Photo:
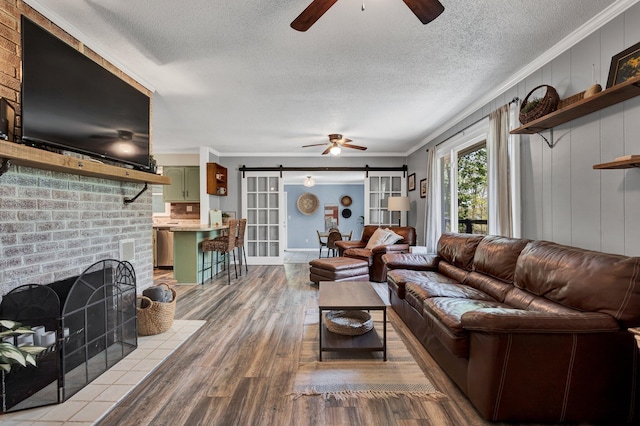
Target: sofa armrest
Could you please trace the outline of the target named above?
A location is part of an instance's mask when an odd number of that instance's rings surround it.
[[[382,255],[388,253],[407,253],[409,250],[409,245],[405,243],[401,243],[399,244],[387,245],[383,245],[377,246],[372,249],[372,254],[377,255]]]
[[[396,269],[403,269],[414,270],[431,271],[436,270],[439,260],[438,255],[425,255],[405,253],[401,254],[393,253],[382,255],[382,258],[389,270]]]
[[[342,240],[340,241],[336,241],[335,244],[338,249],[338,252],[339,256],[343,256],[345,251],[352,248],[363,248],[366,246],[366,242],[359,240]]]
[[[535,333],[539,334],[556,333],[588,333],[620,331],[620,327],[614,318],[606,314],[591,312],[583,312],[569,313],[565,312],[555,313],[503,308],[483,308],[462,314],[461,321],[462,327],[469,331],[478,331],[494,333]]]

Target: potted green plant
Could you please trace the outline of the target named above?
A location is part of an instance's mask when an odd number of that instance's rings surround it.
[[[522,106],[521,112],[525,114],[531,111],[540,103],[540,99],[539,98],[535,98],[533,99]]]
[[[2,341],[0,344],[0,369],[7,373],[11,371],[12,366],[17,364],[26,367],[28,364],[36,366],[36,361],[35,356],[44,350],[44,347],[34,346],[23,346],[19,347],[9,342]],[[16,336],[22,334],[32,334],[33,332],[30,328],[14,321],[8,320],[0,320],[1,331],[0,332],[0,339],[10,336]]]

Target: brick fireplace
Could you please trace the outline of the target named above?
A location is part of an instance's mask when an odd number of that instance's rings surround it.
[[[132,204],[123,203],[124,197],[132,197],[140,191],[142,184],[89,177],[43,170],[20,166],[11,166],[8,172],[0,177],[0,294],[5,294],[15,287],[28,283],[45,284],[81,274],[84,269],[98,260],[109,259],[119,259],[119,241],[126,239],[135,239],[135,259],[130,260],[136,271],[139,290],[153,284],[152,217],[151,193],[147,190]]]
[[[153,283],[152,216],[151,193],[146,191],[130,205],[123,202],[124,197],[132,197],[139,193],[143,184],[131,181],[87,176],[48,170],[46,160],[41,168],[11,165],[5,174],[0,176],[0,296],[20,285],[30,283],[44,284],[78,275],[87,267],[97,261],[110,258],[119,259],[119,241],[126,239],[135,239],[135,259],[129,259],[136,271],[139,291]],[[21,73],[20,24],[21,14],[26,16],[147,95],[151,92],[20,0],[3,1],[3,13],[0,49],[0,97],[4,98],[16,112],[15,129],[16,138],[21,135]]]

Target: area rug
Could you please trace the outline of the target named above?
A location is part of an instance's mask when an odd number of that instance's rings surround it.
[[[292,395],[296,398],[306,395],[321,395],[338,399],[345,399],[350,397],[367,398],[374,398],[392,396],[397,397],[402,395],[413,397],[439,399],[445,396],[435,389],[413,358],[391,324],[387,320],[387,362],[383,361],[383,352],[323,352],[323,362],[318,362],[318,309],[307,311],[305,317],[303,339],[298,370],[295,377]],[[382,312],[372,311],[374,322],[374,332],[380,331],[382,336]]]

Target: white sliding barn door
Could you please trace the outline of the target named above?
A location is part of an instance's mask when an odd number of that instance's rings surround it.
[[[401,213],[396,211],[392,212],[387,210],[389,196],[406,196],[406,180],[405,173],[401,171],[396,172],[390,171],[373,172],[369,170],[368,175],[365,179],[365,224],[385,226],[397,226],[399,218],[402,226],[406,226],[406,213]]]
[[[245,239],[247,263],[254,265],[275,265],[284,263],[285,234],[284,229],[285,222],[284,207],[284,184],[279,172],[245,172],[245,176],[242,180],[242,217],[247,217],[247,228]]]

